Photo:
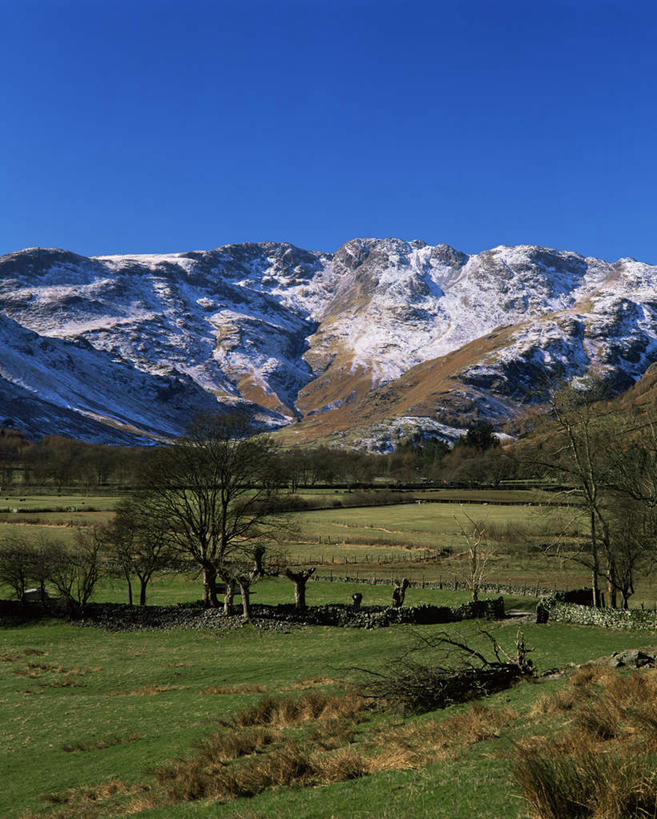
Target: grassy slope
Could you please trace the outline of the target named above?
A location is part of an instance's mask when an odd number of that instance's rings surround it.
[[[260,698],[255,693],[203,694],[208,687],[263,685],[271,692],[290,692],[299,682],[313,680],[330,688],[331,681],[353,679],[352,665],[385,666],[410,641],[409,629],[397,627],[371,632],[322,628],[300,628],[287,633],[262,633],[252,628],[225,634],[184,631],[111,634],[57,623],[4,629],[0,645],[0,706],[4,728],[0,760],[3,779],[0,794],[0,816],[16,817],[29,810],[44,816],[48,807],[41,794],[101,783],[117,777],[127,784],[148,780],[148,771],[156,764],[188,753],[193,742],[211,731],[217,720]],[[155,816],[293,816],[403,815],[408,816],[517,816],[519,801],[510,783],[506,760],[487,756],[500,745],[490,741],[468,749],[452,761],[413,770],[379,773],[354,782],[297,790],[276,791],[222,806],[197,804],[165,807],[151,814]],[[525,632],[539,668],[584,660],[630,646],[646,645],[646,636],[557,625],[529,626]],[[491,699],[522,709],[550,684],[524,685]],[[66,752],[63,745],[118,738],[125,741],[104,749]],[[470,623],[449,628],[477,642],[476,624]],[[513,642],[514,628],[496,627],[507,647]],[[435,633],[435,627],[423,627],[418,633]],[[401,719],[387,715],[381,719],[399,723]]]

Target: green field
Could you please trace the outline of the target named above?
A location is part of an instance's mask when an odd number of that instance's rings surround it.
[[[566,533],[566,543],[581,525],[579,509],[549,505],[529,505],[547,497],[553,503],[555,494],[528,490],[434,490],[423,493],[428,497],[454,498],[450,503],[421,503],[353,508],[341,507],[298,512],[288,515],[293,528],[279,545],[291,564],[316,566],[320,575],[407,577],[429,581],[463,581],[468,573],[466,543],[461,530],[470,528],[472,520],[485,523],[491,533],[485,546],[489,556],[485,578],[492,583],[553,588],[570,588],[590,585],[590,577],[584,568],[569,559],[567,550],[558,556],[546,555],[546,547],[553,546],[559,533]],[[118,497],[106,495],[13,496],[0,501],[0,537],[54,538],[72,543],[76,527],[108,523]],[[657,600],[657,585],[652,578],[640,577],[631,604],[654,606]],[[346,504],[351,493],[331,494],[326,490],[316,490],[322,497],[345,498]],[[501,497],[525,502],[499,506],[496,501]],[[158,599],[169,602],[163,589]],[[185,591],[181,599],[189,599]]]
[[[306,599],[307,605],[322,605],[338,603],[351,604],[351,595],[357,592],[363,594],[363,605],[391,605],[392,585],[373,585],[361,583],[312,581],[307,584]],[[163,574],[156,577],[149,586],[148,605],[167,605],[200,600],[202,590],[200,580],[193,575]],[[266,578],[253,585],[251,598],[253,603],[275,605],[294,602],[294,588],[290,580],[282,578]],[[406,594],[406,605],[432,604],[437,605],[459,605],[471,599],[467,591],[410,587]],[[98,587],[93,599],[98,602],[127,602],[126,584],[119,581],[103,579]],[[513,606],[520,605],[523,600],[535,604],[535,598],[513,598]]]
[[[259,631],[252,627],[225,633],[189,631],[114,633],[62,624],[43,624],[4,629],[0,638],[0,707],[3,720],[1,816],[113,816],[136,810],[143,816],[179,817],[194,816],[367,816],[514,817],[523,814],[519,790],[511,775],[507,755],[512,740],[527,731],[525,715],[536,698],[559,683],[524,684],[488,699],[492,708],[512,707],[518,716],[494,738],[461,747],[439,762],[376,772],[356,780],[307,788],[268,790],[257,796],[219,804],[205,800],[165,805],[151,773],[156,765],[192,754],[194,743],[216,729],[219,721],[259,700],[265,692],[295,696],[307,690],[341,691],[359,677],[353,666],[386,667],[413,640],[405,626],[368,631],[303,627],[287,633]],[[558,625],[528,626],[525,633],[539,669],[607,654],[618,649],[645,644],[647,637]],[[418,718],[401,718],[384,710],[369,712],[349,743],[353,753],[375,754],[389,731],[402,731],[425,719],[442,720],[465,710],[460,706]],[[448,628],[480,646],[476,623],[470,623]],[[502,625],[492,626],[503,644],[510,648],[516,630]],[[145,793],[154,801],[150,810],[139,811],[139,795]],[[104,784],[113,781],[117,796],[106,799]],[[306,728],[294,734],[300,743],[311,741]],[[420,627],[412,631],[431,635],[436,627]]]
[[[407,576],[419,580],[460,582],[468,575],[466,543],[461,530],[470,528],[472,521],[483,521],[491,530],[486,549],[490,553],[487,579],[493,582],[561,588],[582,585],[588,581],[586,574],[568,560],[545,557],[543,550],[552,538],[551,532],[577,528],[577,510],[521,504],[496,506],[493,502],[472,503],[423,503],[386,506],[321,509],[290,514],[291,531],[278,546],[291,564],[315,565],[321,574],[396,577]],[[77,526],[90,526],[107,523],[117,498],[105,496],[27,497],[9,500],[15,505],[0,509],[0,537],[52,538],[71,543]],[[642,598],[650,599],[653,591],[641,588]],[[473,495],[465,490],[468,500],[473,501]],[[535,493],[527,491],[526,496],[535,497]]]
[[[278,729],[273,748],[299,747],[304,753],[361,761],[360,774],[350,781],[319,780],[313,786],[269,787],[251,798],[214,800],[173,798],[156,776],[156,769],[199,754],[197,743],[267,694],[300,699],[315,691],[346,701],[362,675],[355,667],[391,669],[419,635],[434,636],[439,627],[392,627],[378,630],[296,627],[283,631],[262,631],[250,624],[237,631],[173,631],[117,633],[53,622],[6,627],[0,631],[0,717],[2,721],[0,816],[69,819],[134,815],[149,817],[440,817],[521,817],[526,811],[509,761],[515,743],[537,724],[532,709],[538,698],[566,683],[555,681],[528,682],[486,699],[493,715],[502,715],[499,728],[462,737],[449,726],[471,713],[470,706],[456,706],[419,717],[402,717],[386,709],[367,708],[349,728],[343,721],[322,723],[317,734],[309,722]],[[496,505],[494,495],[462,492],[461,503],[418,503],[383,507],[333,508],[291,514],[294,530],[281,545],[291,563],[317,566],[317,575],[410,577],[419,580],[464,580],[469,565],[462,530],[473,519],[489,526],[487,579],[492,582],[560,587],[584,585],[589,578],[567,559],[546,558],[542,551],[555,530],[577,530],[577,510],[526,504],[530,493],[514,494],[515,505]],[[0,510],[0,537],[55,538],[71,542],[78,528],[108,521],[117,496],[51,496],[5,498]],[[538,670],[583,661],[629,647],[650,645],[651,636],[553,624],[539,627],[530,622],[524,632]],[[349,603],[354,592],[363,593],[363,605],[389,605],[392,586],[312,580],[307,587],[307,604]],[[199,600],[202,585],[195,574],[162,573],[149,585],[149,604],[169,604]],[[412,587],[407,590],[406,604],[457,605],[469,599],[467,591]],[[253,586],[253,603],[292,603],[294,585],[284,578],[267,578]],[[127,602],[125,583],[104,578],[96,589],[97,601]],[[445,631],[481,648],[486,643],[474,622],[446,626]],[[512,621],[486,625],[511,652],[516,632]],[[430,749],[421,737],[438,732],[445,719],[446,746]],[[507,608],[532,608],[537,600],[528,597],[506,597]],[[644,579],[634,600],[651,602],[656,590]],[[246,757],[246,764],[269,758],[264,750]]]

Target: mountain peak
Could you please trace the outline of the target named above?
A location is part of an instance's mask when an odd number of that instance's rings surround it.
[[[183,418],[198,408],[247,406],[270,428],[295,421],[296,435],[327,439],[348,425],[361,427],[364,416],[380,426],[383,417],[426,418],[418,426],[429,431],[461,426],[478,414],[500,423],[531,402],[537,377],[575,377],[591,371],[606,373],[619,390],[636,381],[657,357],[657,268],[624,258],[615,263],[536,245],[501,246],[471,256],[448,245],[389,238],[352,238],[332,254],[306,250],[289,243],[265,242],[230,244],[213,249],[167,254],[108,255],[89,258],[61,249],[27,249],[0,257],[0,313],[16,324],[7,332],[7,318],[0,325],[5,343],[0,378],[56,410],[43,415],[54,419],[50,431],[70,433],[78,416],[82,435],[88,435],[90,412],[103,429],[122,429],[121,435],[167,437],[183,430]]]

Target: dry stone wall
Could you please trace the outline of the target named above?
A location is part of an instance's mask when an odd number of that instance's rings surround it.
[[[604,608],[600,608],[556,601],[556,599],[541,601],[547,607],[550,622],[557,622],[630,630],[652,630],[657,629],[657,611],[637,609],[628,610]]]

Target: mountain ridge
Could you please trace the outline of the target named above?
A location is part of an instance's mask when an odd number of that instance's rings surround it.
[[[424,434],[454,439],[472,417],[487,417],[498,427],[537,400],[536,388],[543,380],[576,379],[588,374],[603,376],[618,393],[634,385],[657,358],[657,267],[626,258],[611,262],[534,245],[502,246],[470,255],[443,244],[429,245],[419,240],[357,238],[345,243],[333,254],[272,242],[232,244],[207,251],[86,257],[61,249],[26,249],[0,257],[0,333],[4,347],[0,360],[0,413],[30,434],[75,434],[75,417],[80,417],[80,438],[118,443],[166,439],[182,432],[194,411],[245,406],[263,428],[279,429],[282,442],[318,441],[386,450],[404,435]],[[22,391],[21,418],[7,396]]]

